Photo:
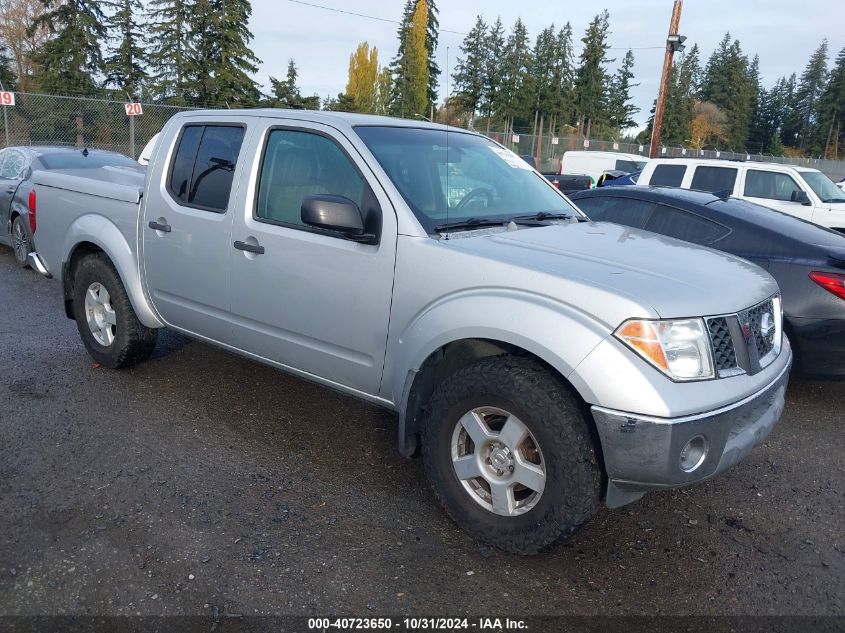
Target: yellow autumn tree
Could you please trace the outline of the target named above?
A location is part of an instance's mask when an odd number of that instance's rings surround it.
[[[700,150],[707,145],[713,145],[720,141],[725,139],[725,127],[727,120],[727,115],[715,103],[696,101],[694,107],[694,117],[690,124],[690,141],[693,147]]]
[[[354,53],[350,54],[348,78],[345,92],[353,101],[358,112],[372,113],[376,111],[378,96],[378,85],[380,72],[378,58],[378,51],[376,47],[371,48],[368,42],[362,42],[357,47]]]

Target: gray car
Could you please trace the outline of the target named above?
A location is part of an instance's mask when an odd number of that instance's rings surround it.
[[[28,255],[33,249],[33,234],[35,230],[37,213],[31,213],[32,207],[37,207],[37,195],[32,186],[31,175],[35,170],[68,170],[77,171],[108,166],[134,170],[143,173],[143,167],[125,156],[115,152],[64,147],[42,146],[16,146],[0,150],[0,243],[13,247],[16,261],[23,267],[29,264]]]
[[[552,184],[513,152],[480,135],[431,124],[372,116],[288,110],[236,110],[178,113],[167,122],[155,147],[143,183],[111,170],[86,177],[55,171],[34,174],[43,216],[31,261],[42,274],[59,278],[67,316],[74,319],[87,352],[105,367],[127,367],[150,356],[159,330],[165,326],[397,412],[398,449],[410,458],[419,446],[436,497],[459,524],[481,540],[513,552],[535,552],[560,540],[594,515],[603,499],[610,508],[633,502],[648,491],[698,482],[732,467],[769,433],[781,414],[792,355],[783,327],[778,285],[766,271],[740,258],[618,225],[589,222]],[[352,422],[337,410],[326,410],[341,435]],[[363,448],[352,445],[335,460],[354,462]]]

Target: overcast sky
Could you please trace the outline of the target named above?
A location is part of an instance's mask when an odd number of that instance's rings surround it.
[[[672,7],[672,0],[577,2],[569,0],[483,0],[439,0],[440,42],[437,54],[441,69],[445,70],[448,45],[450,69],[454,67],[463,35],[448,32],[467,33],[479,12],[491,23],[499,15],[508,30],[518,16],[524,20],[533,41],[539,31],[553,22],[557,27],[569,21],[573,26],[577,47],[589,20],[604,7],[610,11],[611,45],[618,48],[609,52],[620,60],[628,47],[634,48],[636,80],[641,84],[633,90],[634,101],[642,110],[635,118],[643,124],[656,94],[665,40]],[[845,33],[841,0],[685,0],[680,31],[689,38],[686,44],[699,43],[703,64],[726,31],[739,40],[746,55],[759,54],[764,85],[769,86],[780,76],[802,71],[810,55],[824,37],[829,39],[831,59],[845,46]],[[304,95],[334,96],[345,88],[349,55],[362,40],[378,47],[381,64],[387,64],[396,52],[396,24],[344,14],[283,0],[253,0],[251,29],[255,37],[251,47],[262,61],[257,80],[269,89],[268,76],[284,77],[288,59],[295,58],[300,74],[300,87]],[[404,0],[307,0],[311,3],[391,20],[400,19]],[[445,75],[441,75],[441,101],[445,92]]]

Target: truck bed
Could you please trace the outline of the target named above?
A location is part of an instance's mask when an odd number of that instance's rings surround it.
[[[67,243],[73,243],[90,231],[101,233],[107,225],[100,221],[104,218],[123,235],[125,242],[135,249],[139,206],[143,193],[145,173],[113,167],[103,167],[94,169],[74,170],[37,171],[32,174],[37,197],[37,227],[34,237],[34,246],[50,271],[57,272],[62,263]]]

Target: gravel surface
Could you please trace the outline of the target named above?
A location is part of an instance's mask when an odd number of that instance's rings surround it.
[[[64,317],[59,284],[16,266],[9,248],[0,249],[0,614],[146,615],[151,614],[442,614],[732,614],[845,615],[845,382],[791,382],[785,415],[768,440],[733,470],[694,488],[652,494],[622,510],[602,510],[594,521],[550,553],[529,558],[502,554],[475,543],[437,507],[418,461],[401,459],[395,448],[394,415],[201,343],[164,332],[154,357],[132,370],[114,371],[94,366],[79,340],[75,324]]]

